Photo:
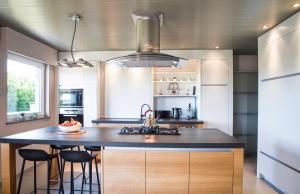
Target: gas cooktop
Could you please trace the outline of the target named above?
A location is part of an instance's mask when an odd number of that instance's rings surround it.
[[[121,135],[180,135],[180,131],[176,128],[169,128],[151,127],[125,127],[121,129],[119,133]]]

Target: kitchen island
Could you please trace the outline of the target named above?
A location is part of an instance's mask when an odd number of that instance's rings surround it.
[[[31,144],[49,144],[99,146],[103,147],[101,154],[101,183],[102,194],[117,194],[121,193],[140,194],[157,194],[161,193],[168,194],[194,194],[198,193],[223,194],[242,194],[243,172],[243,164],[244,144],[217,129],[180,129],[181,135],[118,135],[120,129],[104,128],[83,128],[87,133],[74,135],[60,135],[56,133],[60,129],[57,127],[47,127],[0,138],[1,146],[2,188],[2,194],[15,193],[16,185],[16,162],[15,151],[19,148]]]

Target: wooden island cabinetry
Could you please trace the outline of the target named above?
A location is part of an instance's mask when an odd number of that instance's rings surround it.
[[[152,151],[146,151],[146,194],[171,194],[188,193],[189,175],[189,154],[188,152]]]
[[[215,194],[242,194],[243,148],[233,149],[175,149],[161,148],[157,149],[139,148],[136,149],[132,148],[125,149],[112,148],[104,148],[102,155],[103,159],[102,166],[103,171],[102,176],[102,186],[104,194],[119,194],[123,193],[140,194],[200,194],[204,193]]]
[[[140,151],[125,151],[111,150],[109,151],[105,151],[102,156],[102,164],[106,163],[105,164],[104,168],[102,168],[103,173],[106,177],[102,176],[102,185],[105,185],[105,187],[102,187],[103,193],[119,194],[123,193],[138,194],[145,193],[145,153]]]
[[[192,194],[198,194],[202,193],[217,194],[232,194],[233,176],[234,163],[233,162],[233,152],[194,152],[190,153],[190,170],[189,193]]]

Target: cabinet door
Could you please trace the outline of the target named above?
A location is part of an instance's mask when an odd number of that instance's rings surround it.
[[[228,86],[202,86],[202,97],[201,104],[202,118],[206,123],[207,121],[207,127],[212,128],[217,128],[228,134],[229,132],[229,101]]]
[[[189,190],[189,194],[201,194],[205,193],[210,194],[233,194],[233,152],[190,152],[190,175]]]
[[[150,151],[146,153],[146,194],[183,194],[188,193],[189,169],[189,152],[166,152]]]
[[[229,76],[229,69],[227,60],[214,60],[208,59],[210,60],[202,60],[202,66],[201,70],[202,84],[209,85],[224,84],[228,84]]]
[[[129,150],[131,151],[115,150],[104,150],[103,153],[102,163],[103,167],[102,175],[103,183],[103,188],[104,194],[122,194],[126,193],[135,194],[145,194],[145,151],[137,151]]]

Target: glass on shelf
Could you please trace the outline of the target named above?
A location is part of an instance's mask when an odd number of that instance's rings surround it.
[[[186,91],[186,95],[190,95],[190,90],[188,88]]]
[[[161,88],[158,94],[159,95],[163,95],[163,92]]]

